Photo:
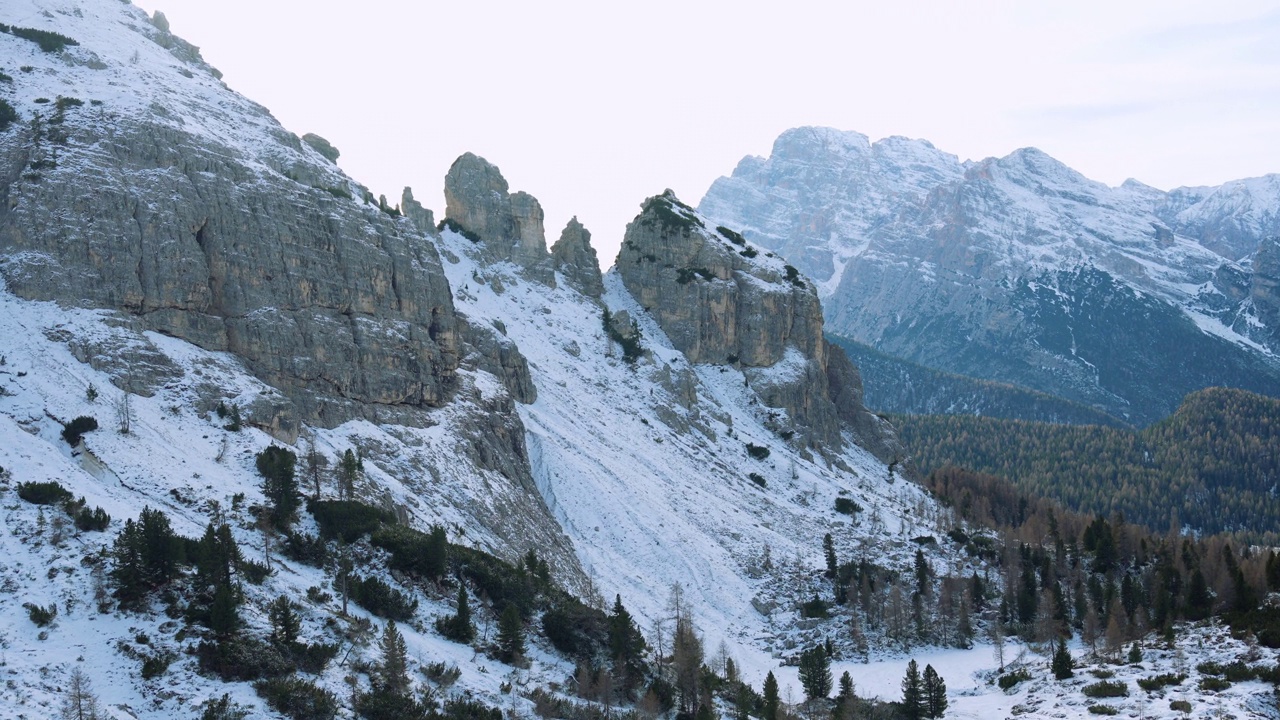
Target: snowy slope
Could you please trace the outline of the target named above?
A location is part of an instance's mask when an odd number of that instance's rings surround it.
[[[162,718],[191,716],[193,705],[229,692],[258,717],[271,715],[247,684],[227,684],[195,674],[195,658],[184,654],[196,641],[180,632],[184,624],[156,614],[98,613],[92,567],[128,519],[147,505],[165,511],[178,534],[198,537],[217,511],[225,514],[246,557],[263,561],[262,541],[247,508],[264,502],[253,456],[274,440],[259,430],[227,431],[215,414],[199,410],[203,386],[212,382],[224,391],[227,403],[241,403],[273,390],[251,377],[233,356],[206,352],[172,338],[129,330],[114,315],[20,300],[0,290],[0,495],[5,531],[0,537],[0,645],[9,683],[0,687],[0,719],[50,717],[55,712],[70,669],[81,666],[114,718]],[[401,509],[415,525],[444,524],[454,539],[492,548],[506,545],[474,521],[475,501],[496,486],[449,448],[458,434],[447,409],[433,428],[376,427],[363,421],[313,433],[317,447],[332,465],[346,448],[382,449],[367,455],[358,494],[368,502]],[[573,669],[535,645],[531,650],[532,668],[518,671],[477,656],[471,648],[443,641],[430,627],[433,617],[453,613],[449,598],[417,594],[422,603],[414,623],[402,625],[414,667],[437,661],[460,666],[462,679],[444,695],[469,691],[500,707],[528,704],[500,691],[500,684],[561,682]],[[180,367],[179,376],[153,397],[130,396],[131,433],[119,434],[115,409],[122,393],[111,385],[111,376],[77,360],[63,339],[70,336],[114,339],[153,349]],[[275,557],[276,573],[261,587],[245,584],[247,600],[241,614],[256,633],[266,632],[266,605],[282,594],[302,603],[304,641],[337,641],[350,623],[338,619],[339,602],[306,602],[307,589],[315,586],[335,596],[331,574]],[[17,483],[56,481],[113,517],[107,532],[78,532],[72,525],[61,542],[53,542],[58,508],[40,509],[17,498]],[[61,422],[81,414],[95,416],[101,424],[74,453],[60,437]],[[439,466],[447,473],[442,481],[407,486],[396,478],[412,476],[384,458],[389,455],[402,463]],[[177,658],[168,673],[150,682],[138,679],[142,656],[168,650]],[[23,604],[58,605],[56,623],[42,631],[29,621]],[[318,681],[343,698],[350,693],[337,660]],[[377,657],[377,648],[366,644],[355,647],[348,660]],[[488,375],[475,377],[477,393],[498,383]],[[91,384],[100,395],[91,403],[85,394]],[[353,604],[353,618],[372,618]]]
[[[541,398],[522,410],[540,489],[603,593],[619,592],[641,617],[651,643],[672,583],[682,583],[711,655],[722,641],[754,685],[771,669],[782,682],[784,699],[800,700],[796,670],[779,662],[826,636],[844,642],[837,620],[811,627],[798,623],[793,603],[824,590],[817,532],[833,531],[842,558],[864,553],[889,566],[907,567],[916,546],[908,537],[934,531],[940,512],[912,483],[887,481],[887,469],[852,446],[842,457],[850,471],[829,468],[790,453],[762,424],[761,413],[735,370],[695,367],[705,429],[679,432],[664,423],[661,408],[674,406],[658,378],[682,362],[640,313],[650,358],[633,370],[610,352],[599,328],[599,306],[571,290],[531,284],[505,268],[477,266],[467,255],[469,242],[447,233],[443,245],[461,302],[474,317],[500,321],[527,349]],[[0,501],[7,531],[0,538],[0,641],[10,684],[0,688],[0,718],[47,717],[57,705],[70,668],[82,667],[114,718],[186,717],[199,702],[228,693],[258,716],[271,716],[247,684],[225,684],[197,675],[178,621],[155,615],[99,614],[91,561],[145,504],[163,509],[181,534],[197,535],[218,506],[227,516],[248,558],[262,559],[261,540],[245,508],[262,501],[252,455],[273,441],[259,430],[225,431],[214,414],[196,412],[202,383],[215,382],[232,402],[271,390],[250,377],[233,358],[154,334],[136,335],[106,314],[0,296],[0,336],[5,339],[0,368]],[[1079,688],[1092,677],[1059,683],[1048,678],[1046,659],[1008,647],[1005,661],[1028,667],[1034,678],[1005,693],[994,686],[994,656],[987,644],[965,651],[921,648],[905,653],[874,637],[869,663],[837,661],[832,669],[853,674],[859,694],[894,700],[908,658],[932,664],[948,679],[952,705],[948,717],[1091,717]],[[1229,639],[1223,629],[1206,628],[1181,635],[1175,653],[1148,647],[1144,666],[1109,668],[1132,686],[1130,698],[1108,703],[1145,717],[1177,717],[1167,701],[1188,698],[1198,710],[1273,719],[1262,683],[1240,683],[1221,693],[1198,693],[1196,665],[1204,660],[1274,662],[1274,652]],[[429,629],[432,617],[451,613],[450,600],[407,588],[423,602],[414,622],[402,626],[415,667],[436,661],[457,664],[463,677],[444,694],[469,692],[500,707],[530,713],[529,702],[509,692],[561,682],[573,669],[543,648],[532,647],[532,667],[518,671],[445,641]],[[120,395],[107,375],[75,359],[64,340],[69,334],[151,345],[183,370],[180,377],[150,399],[131,395],[132,433],[116,432],[113,408]],[[107,533],[68,532],[54,543],[53,507],[44,513],[15,496],[17,482],[56,480],[114,518]],[[260,633],[266,626],[265,605],[283,593],[301,600],[312,586],[332,591],[332,576],[274,557],[276,572],[262,587],[246,585],[245,620]],[[360,494],[373,503],[388,494],[420,524],[466,517],[448,509],[447,499],[409,491],[377,462],[368,460]],[[354,423],[332,431],[316,430],[318,446],[330,457],[364,438],[390,443],[411,430]],[[338,640],[337,602],[303,603],[304,640]],[[76,454],[61,439],[59,419],[89,413],[103,421]],[[1133,681],[1162,672],[1189,672],[1184,685],[1148,696]],[[162,651],[176,654],[168,674],[151,681],[139,680],[140,657]],[[56,623],[42,631],[27,620],[23,602],[59,606]],[[832,498],[843,493],[867,508],[855,525],[830,512]],[[335,662],[318,682],[344,697],[346,669]],[[606,300],[613,309],[631,309],[617,279],[609,278]],[[768,464],[747,459],[742,448],[745,440],[772,447]],[[768,477],[762,490],[742,476],[748,469]],[[938,572],[963,570],[930,553]],[[376,658],[376,647],[362,645],[351,657]],[[483,528],[466,526],[466,538],[479,541]],[[767,544],[775,569],[761,568]],[[94,403],[85,398],[90,383],[101,393]],[[444,415],[434,433],[450,432]]]
[[[773,411],[761,405],[739,371],[723,365],[690,365],[625,289],[616,274],[606,275],[605,305],[614,312],[625,310],[638,321],[649,357],[630,367],[606,338],[601,319],[604,306],[559,282],[555,289],[522,278],[515,265],[478,263],[476,244],[446,230],[440,248],[460,312],[502,328],[527,357],[538,392],[537,402],[520,408],[540,493],[574,544],[583,565],[607,598],[620,593],[631,610],[649,623],[665,616],[670,587],[680,583],[713,648],[723,639],[755,669],[770,664],[771,625],[786,620],[759,612],[750,603],[769,583],[757,569],[767,547],[773,558],[798,562],[807,576],[822,565],[821,538],[831,531],[846,558],[863,543],[875,541],[888,563],[906,564],[914,550],[904,542],[924,520],[915,511],[920,504],[939,512],[916,485],[900,480],[890,483],[885,465],[851,442],[835,464],[791,448],[764,425]],[[849,497],[883,520],[883,526],[853,525],[832,509],[837,496]],[[693,384],[699,401],[694,411],[686,412],[672,394],[686,382]],[[746,443],[769,447],[772,453],[763,463],[747,456]],[[747,476],[761,474],[768,487],[760,488]]]
[[[132,5],[98,0],[7,0],[0,9],[0,23],[60,33],[80,43],[55,53],[44,53],[35,43],[0,32],[0,66],[14,81],[0,84],[0,94],[16,108],[21,123],[48,112],[52,100],[48,81],[56,82],[56,97],[74,98],[86,103],[78,110],[95,118],[103,128],[131,119],[174,128],[238,154],[234,159],[251,167],[281,169],[301,160],[322,168],[330,163],[281,127],[264,107],[228,90],[217,71],[200,58],[198,49],[153,24],[144,11]],[[335,185],[343,180],[334,167],[329,178]]]

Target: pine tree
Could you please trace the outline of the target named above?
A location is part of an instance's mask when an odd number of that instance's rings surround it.
[[[464,584],[460,583],[457,601],[457,609],[454,616],[438,619],[436,624],[437,630],[447,638],[460,643],[468,643],[475,638],[475,628],[472,623],[467,592]]]
[[[916,581],[916,593],[926,598],[930,595],[931,587],[930,580],[933,572],[923,554],[922,549],[918,548],[916,551],[914,561],[914,573]]]
[[[836,700],[836,705],[832,716],[838,720],[850,717],[853,704],[855,700],[854,685],[851,676],[848,671],[844,671],[839,680],[839,689]]]
[[[509,603],[501,615],[499,621],[497,641],[502,661],[510,664],[515,662],[523,656],[525,650],[523,620],[518,609],[514,603]]]
[[[234,573],[238,570],[242,561],[242,557],[228,525],[224,523],[215,528],[214,523],[209,523],[201,539],[197,542],[194,549],[197,583],[201,588],[216,587],[220,584],[231,581]]]
[[[1131,664],[1141,663],[1143,659],[1143,654],[1141,649],[1136,641],[1131,644],[1130,649],[1127,655],[1127,661]]]
[[[363,468],[362,461],[358,459],[351,449],[346,449],[340,461],[338,470],[339,494],[341,498],[350,500],[354,498],[355,482]]]
[[[767,675],[763,684],[763,699],[761,716],[761,720],[778,720],[779,700],[779,691],[778,684],[775,677],[771,671]]]
[[[623,605],[620,596],[616,595],[613,611],[609,618],[609,646],[615,674],[620,678],[622,692],[629,696],[636,685],[642,678],[643,672],[642,658],[645,647],[644,639],[629,613]]]
[[[830,668],[830,659],[825,650],[822,646],[815,646],[801,654],[799,662],[799,679],[806,695],[809,700],[826,699],[830,694],[832,687],[832,676]]]
[[[381,661],[377,667],[376,688],[381,691],[398,695],[405,695],[411,686],[407,671],[407,645],[394,620],[388,620],[380,643]]]
[[[265,449],[256,456],[256,467],[260,475],[264,478],[263,493],[271,503],[270,519],[277,529],[286,531],[296,519],[297,511],[300,506],[300,494],[295,476],[296,456],[292,451],[273,445]]]
[[[222,583],[217,589],[210,607],[209,622],[209,629],[219,638],[226,638],[235,634],[240,626],[240,619],[238,609],[238,601],[235,593],[228,583]]]
[[[315,436],[308,437],[307,450],[304,455],[307,475],[311,482],[313,489],[313,500],[319,500],[321,495],[322,487],[321,488],[323,471],[328,464],[327,459],[316,449]]]
[[[1074,661],[1065,643],[1065,639],[1059,636],[1057,640],[1055,652],[1052,657],[1051,666],[1052,671],[1056,679],[1061,680],[1067,679],[1074,676]]]
[[[1213,599],[1202,571],[1197,567],[1191,574],[1187,595],[1185,614],[1188,620],[1202,620],[1209,616],[1212,610]]]
[[[956,647],[963,648],[967,648],[971,647],[974,634],[969,608],[970,604],[966,597],[961,597],[958,607],[957,613],[956,630]]]
[[[184,541],[171,528],[168,517],[161,511],[147,506],[140,513],[138,527],[141,543],[141,550],[144,579],[150,589],[158,588],[167,583],[177,574],[179,567],[184,560]]]
[[[272,641],[280,645],[291,646],[296,642],[300,632],[301,624],[292,602],[285,596],[280,596],[268,607],[268,618],[272,628],[271,635]]]
[[[838,568],[838,562],[834,547],[832,535],[829,533],[824,536],[823,541],[824,552],[826,563],[826,577],[832,579],[837,578]]]
[[[851,676],[848,671],[843,672],[839,681],[839,692],[838,697],[843,698],[852,698],[854,695],[854,686]]]
[[[131,519],[127,519],[123,528],[114,541],[111,557],[112,561],[111,579],[116,588],[115,594],[122,607],[133,607],[144,597],[148,589],[145,582],[142,555],[142,540],[138,525]]]
[[[698,707],[694,715],[694,720],[718,720],[713,701],[709,693],[705,692],[699,701]]]
[[[925,716],[936,719],[942,717],[948,705],[945,682],[930,665],[926,665],[923,678],[924,712]]]
[[[1023,628],[1024,634],[1031,629],[1037,614],[1039,602],[1039,595],[1037,589],[1036,573],[1034,565],[1024,561],[1017,595],[1017,617],[1019,625]]]
[[[677,603],[678,614],[673,638],[673,662],[676,676],[675,680],[676,688],[679,693],[681,708],[687,711],[695,710],[694,704],[698,701],[698,690],[701,678],[704,657],[702,641],[682,604]]]
[[[739,683],[734,698],[734,720],[749,720],[750,712],[752,708],[753,701],[751,687],[744,683]]]
[[[925,700],[920,671],[917,663],[913,658],[909,663],[901,687],[903,693],[902,708],[903,717],[907,720],[921,720],[925,715]]]

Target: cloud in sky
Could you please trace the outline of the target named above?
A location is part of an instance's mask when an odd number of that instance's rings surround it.
[[[343,168],[377,192],[396,197],[407,183],[425,203],[443,212],[442,179],[454,157],[473,150],[501,167],[511,184],[540,198],[553,239],[572,214],[588,225],[607,265],[643,198],[671,187],[690,204],[746,154],[767,154],[776,134],[798,125],[827,125],[869,134],[918,136],[962,157],[980,158],[1036,145],[1094,179],[1116,184],[1131,176],[1158,187],[1211,184],[1280,170],[1280,142],[1275,131],[1280,101],[1280,14],[1266,2],[1203,3],[1187,0],[1049,3],[1015,1],[842,3],[796,0],[791,3],[657,0],[643,4],[548,0],[539,3],[480,0],[452,3],[368,0],[361,3],[227,0],[141,0],[144,8],[164,10],[176,33],[197,44],[233,88],[270,107],[290,130],[323,134],[341,149]]]

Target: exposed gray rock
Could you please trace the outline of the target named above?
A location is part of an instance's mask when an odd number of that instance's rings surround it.
[[[543,212],[537,200],[525,192],[510,193],[508,184],[496,166],[471,153],[465,153],[454,162],[445,178],[446,218],[476,237],[484,250],[483,257],[489,262],[513,262],[522,268],[527,276],[545,284],[554,285],[554,269],[546,247]]]
[[[76,334],[65,328],[53,328],[44,333],[49,339],[64,343],[77,360],[109,375],[113,384],[120,390],[150,398],[164,385],[182,377],[182,370],[141,333],[143,324],[126,316],[111,324],[124,329],[121,333],[88,335]]]
[[[889,422],[864,407],[862,378],[859,370],[840,347],[827,343],[827,379],[830,396],[836,407],[839,418],[850,428],[858,445],[870,451],[883,462],[890,463],[906,457],[907,453]]]
[[[569,586],[581,590],[590,584],[533,480],[517,403],[535,398],[527,364],[512,342],[491,330],[477,331],[458,319],[429,226],[431,212],[409,201],[401,219],[276,122],[266,110],[207,78],[192,75],[149,46],[153,41],[188,62],[199,61],[198,51],[128,3],[101,2],[90,17],[66,13],[60,26],[85,43],[77,57],[133,55],[131,62],[112,65],[114,92],[103,109],[59,111],[58,123],[25,123],[38,115],[50,120],[53,108],[22,105],[24,123],[0,134],[0,270],[4,291],[26,298],[115,311],[121,324],[77,337],[67,327],[51,329],[84,361],[112,372],[114,383],[135,393],[153,392],[161,383],[187,389],[199,412],[223,402],[236,404],[244,423],[262,428],[286,443],[296,440],[302,422],[329,426],[364,417],[386,432],[426,446],[419,428],[446,426],[431,438],[447,445],[398,464],[410,445],[387,446],[383,470],[421,494],[403,496],[404,502],[441,501],[430,514],[486,531],[476,541],[512,561],[534,548]],[[32,92],[50,96],[104,82],[83,64],[69,63],[52,72],[28,74]],[[554,277],[540,234],[541,210],[531,198],[519,198],[508,239],[542,251],[549,276]],[[147,337],[145,330],[159,331],[221,353],[198,359],[184,376]],[[247,370],[272,388],[228,386],[228,378]],[[386,497],[385,488],[373,487],[368,497]]]
[[[708,229],[703,219],[668,192],[645,201],[642,213],[628,225],[617,263],[621,278],[642,306],[654,313],[677,349],[693,363],[720,363],[736,361],[747,367],[770,367],[782,360],[787,348],[793,346],[806,357],[822,357],[823,351],[821,307],[814,291],[799,278],[796,285],[786,280],[782,261],[774,259],[748,259],[731,241]]]
[[[658,371],[655,378],[659,385],[668,391],[680,406],[686,410],[693,410],[698,405],[697,377],[689,367],[685,366],[674,368],[664,364]]]
[[[151,21],[154,26],[163,33],[170,33],[170,25],[164,13],[156,9],[151,17]]]
[[[1224,263],[1216,269],[1213,278],[1213,287],[1233,303],[1238,303],[1248,296],[1250,291],[1250,277],[1248,273],[1233,263]]]
[[[486,242],[512,239],[518,236],[518,230],[510,206],[509,186],[496,166],[469,152],[460,156],[450,168],[445,178],[446,218],[454,221]]]
[[[587,296],[598,299],[603,295],[603,281],[596,252],[590,243],[591,234],[578,220],[575,216],[569,221],[551,250],[555,263],[555,268],[565,279],[570,286]]]
[[[258,377],[288,394],[304,418],[330,426],[358,416],[387,418],[403,408],[438,406],[449,400],[459,352],[451,294],[433,245],[407,223],[370,208],[245,163],[238,152],[168,126],[141,123],[110,126],[76,125],[74,116],[67,119],[68,142],[58,148],[59,164],[36,181],[21,177],[21,168],[51,142],[26,128],[6,134],[0,152],[0,268],[9,290],[20,297],[123,310],[149,327],[209,348],[238,354]]]
[[[260,428],[282,442],[289,444],[295,443],[301,429],[297,419],[297,413],[293,403],[288,398],[274,394],[259,395],[255,397],[244,412],[242,419],[246,424]]]
[[[301,140],[332,163],[336,164],[340,154],[339,150],[323,137],[313,133],[307,133],[301,137]]]
[[[406,186],[402,192],[401,205],[401,212],[413,225],[417,229],[425,235],[433,237],[438,237],[433,211],[424,207],[414,197],[411,188]]]
[[[831,369],[831,348],[822,335],[822,310],[814,288],[779,258],[769,256],[744,243],[735,233],[710,229],[704,219],[669,192],[645,200],[640,214],[628,226],[615,267],[628,291],[651,313],[674,345],[692,363],[738,364],[764,405],[786,410],[794,427],[780,428],[794,432],[810,447],[838,448],[843,444],[841,420],[868,438],[870,448],[883,450],[883,439],[876,436],[861,404],[860,381],[846,358]],[[833,391],[831,376],[838,381]]]
[[[510,195],[511,212],[516,224],[518,241],[512,249],[511,259],[518,264],[527,267],[545,263],[547,256],[544,222],[544,212],[535,197],[521,191]]]
[[[536,401],[537,392],[528,368],[527,361],[514,342],[486,323],[470,322],[459,316],[459,324],[466,347],[471,351],[463,359],[464,365],[486,371],[502,380],[509,393],[518,402],[527,404]]]

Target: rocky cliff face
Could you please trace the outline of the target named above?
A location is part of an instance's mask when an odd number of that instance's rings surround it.
[[[333,430],[366,450],[366,460],[409,491],[401,501],[423,522],[449,522],[471,529],[473,540],[510,551],[544,550],[572,585],[585,580],[561,529],[541,501],[533,478],[517,405],[537,398],[527,363],[515,344],[494,329],[459,316],[436,248],[432,214],[404,190],[402,217],[336,168],[337,151],[319,137],[302,140],[282,128],[266,110],[227,89],[197,51],[131,5],[105,0],[78,0],[54,15],[32,0],[4,5],[6,23],[23,16],[80,43],[55,53],[42,53],[37,44],[0,32],[3,67],[31,67],[0,87],[21,117],[0,133],[0,274],[5,292],[24,298],[102,310],[116,331],[82,335],[83,328],[44,329],[90,366],[107,370],[118,387],[148,397],[173,388],[189,389],[193,411],[206,412],[223,400],[239,406],[247,424],[269,431],[279,442],[294,443],[300,433]],[[171,362],[144,331],[156,331],[219,352],[277,391],[240,392],[235,375],[220,365],[182,369],[186,358]],[[514,213],[532,246],[540,239],[540,210],[517,199]]]
[[[55,142],[27,128],[5,137],[0,215],[0,270],[10,291],[23,297],[118,309],[139,317],[150,328],[242,357],[257,374],[292,397],[302,417],[330,425],[383,408],[440,406],[448,399],[458,361],[458,339],[450,292],[433,246],[410,227],[371,208],[274,172],[248,168],[224,149],[177,130],[150,123],[97,127],[66,121],[66,139],[58,142],[59,166],[34,176],[22,171]],[[285,172],[314,182],[324,178],[302,162]]]
[[[266,111],[224,89],[190,50],[176,57],[164,47],[185,48],[167,32],[127,13],[126,42],[93,44],[94,34],[121,20],[78,26],[82,45],[57,57],[20,47],[38,69],[15,80],[15,92],[23,121],[0,136],[0,272],[8,289],[21,297],[120,310],[139,319],[145,327],[241,357],[255,374],[287,394],[301,419],[332,426],[357,416],[409,420],[413,410],[444,405],[454,388],[460,345],[450,290],[433,245],[411,222],[392,217],[361,199],[367,192],[338,172],[330,160],[280,127]],[[43,105],[34,100],[55,91],[75,100]],[[112,92],[109,100],[97,100],[108,86],[126,83],[135,94]],[[88,12],[110,14],[105,5],[91,5]],[[146,82],[134,77],[155,73],[160,79]],[[135,57],[112,57],[136,47]],[[72,53],[83,53],[88,71]]]
[[[1228,207],[1242,208],[1232,248],[1267,224],[1280,196],[1266,180],[1243,182],[1240,187],[1166,193],[1132,181],[1116,189],[1091,181],[1036,149],[1022,149],[1006,157],[964,163],[922,141],[891,138],[870,144],[863,135],[804,127],[781,135],[769,159],[746,158],[730,177],[716,180],[700,208],[721,223],[740,222],[746,237],[797,258],[797,265],[816,279],[823,296],[828,331],[923,365],[976,378],[1016,384],[1094,407],[1125,422],[1146,424],[1172,411],[1183,395],[1206,385],[1232,385],[1266,393],[1280,392],[1280,365],[1273,360],[1280,347],[1247,295],[1249,268],[1217,253],[1223,233],[1193,234],[1193,227],[1224,226]]]
[[[639,305],[651,313],[670,341],[692,363],[739,365],[765,405],[787,411],[791,428],[811,446],[841,447],[841,421],[858,431],[870,446],[884,452],[878,421],[861,406],[861,379],[841,350],[831,347],[822,334],[822,308],[813,286],[779,257],[757,249],[728,227],[712,228],[703,218],[669,192],[645,200],[640,214],[629,225],[614,269]]]

